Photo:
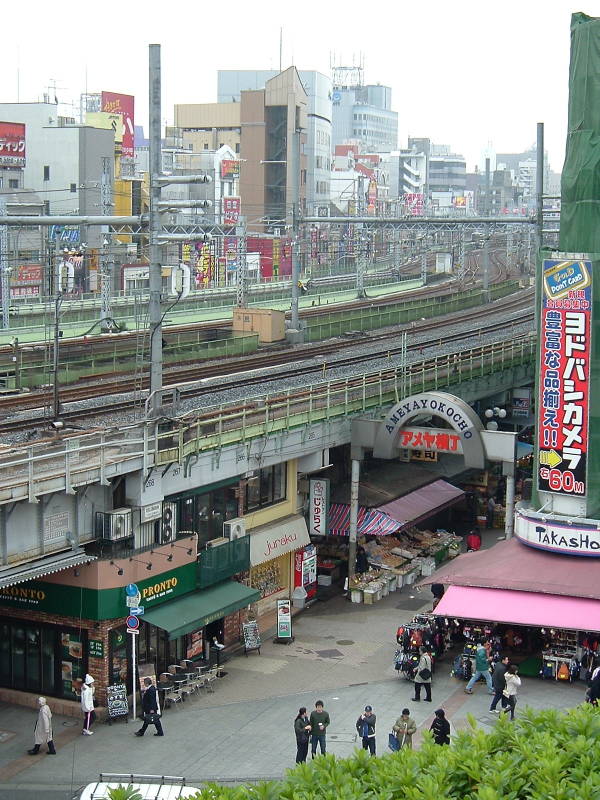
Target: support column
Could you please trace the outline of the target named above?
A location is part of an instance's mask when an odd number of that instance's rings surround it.
[[[489,249],[490,245],[490,230],[488,225],[484,226],[485,231],[484,235],[483,256],[483,261],[482,288],[485,293],[489,293],[490,251]],[[485,302],[489,302],[489,296],[486,294]]]
[[[10,288],[8,258],[8,226],[4,225],[0,225],[0,283],[1,305],[1,326],[4,330],[10,327],[9,317],[10,309]],[[6,216],[7,212],[7,206],[5,198],[0,196],[0,216]]]
[[[503,462],[503,473],[506,478],[505,520],[505,539],[509,539],[513,537],[514,529],[515,499],[515,466],[514,462]]]
[[[357,261],[356,270],[356,295],[359,299],[365,297],[364,284],[364,276],[366,265],[366,261],[367,257],[364,249],[362,248]]]
[[[355,574],[357,547],[358,500],[359,492],[360,468],[360,460],[353,457],[351,464],[351,486],[350,509],[349,545],[348,560],[348,577],[352,578]]]
[[[159,240],[161,229],[160,207],[161,185],[158,179],[161,173],[161,74],[160,45],[152,43],[149,47],[149,131],[150,145],[149,162],[150,184],[149,233],[149,314],[151,363],[150,368],[150,410],[157,410],[161,404],[160,391],[163,385],[162,368],[162,320],[161,297],[162,288],[161,265],[161,251]]]

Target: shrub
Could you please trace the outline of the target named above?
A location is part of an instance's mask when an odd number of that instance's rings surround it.
[[[593,762],[600,738],[600,711],[587,704],[566,713],[550,710],[541,712],[525,709],[512,724],[503,714],[489,734],[477,727],[473,717],[469,717],[470,728],[457,733],[449,747],[435,745],[428,733],[419,750],[404,750],[374,758],[361,750],[349,759],[340,759],[330,754],[289,770],[283,780],[233,787],[208,784],[195,796],[197,800],[598,800],[600,796],[600,773]]]

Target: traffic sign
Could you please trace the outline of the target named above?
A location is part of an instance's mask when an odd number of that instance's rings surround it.
[[[129,610],[131,615],[140,616],[144,614],[145,608],[143,607],[131,607]]]
[[[131,629],[136,630],[139,628],[140,623],[138,617],[133,615],[131,615],[126,618],[126,623],[127,629]]]
[[[127,632],[128,634],[139,635],[140,631],[136,629],[127,628]]]
[[[139,592],[135,595],[131,596],[126,596],[126,606],[130,608],[133,607],[138,607],[140,603],[141,599],[141,595]]]
[[[137,585],[133,583],[130,583],[125,587],[125,591],[127,596],[134,596],[140,593]]]

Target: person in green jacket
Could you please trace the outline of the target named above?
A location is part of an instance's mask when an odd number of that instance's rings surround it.
[[[401,715],[397,720],[392,729],[395,734],[400,744],[400,748],[404,747],[412,749],[412,737],[415,732],[416,734],[417,727],[416,723],[410,716],[410,712],[408,708],[404,708]]]
[[[465,688],[465,693],[472,694],[473,687],[480,677],[484,677],[488,688],[488,693],[492,695],[495,694],[492,683],[492,679],[490,671],[489,642],[486,640],[481,640],[477,646],[475,657],[475,669],[471,678]]]
[[[329,713],[324,710],[324,705],[322,700],[318,700],[315,705],[315,710],[311,712],[309,722],[311,729],[311,753],[313,760],[317,751],[317,745],[319,745],[321,754],[325,754],[326,750],[326,730],[330,723]]]

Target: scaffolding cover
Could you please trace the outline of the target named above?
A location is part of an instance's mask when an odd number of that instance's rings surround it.
[[[600,18],[590,17],[582,13],[573,13],[571,20],[571,52],[569,78],[568,128],[565,161],[562,173],[561,191],[560,250],[564,252],[600,253]]]

